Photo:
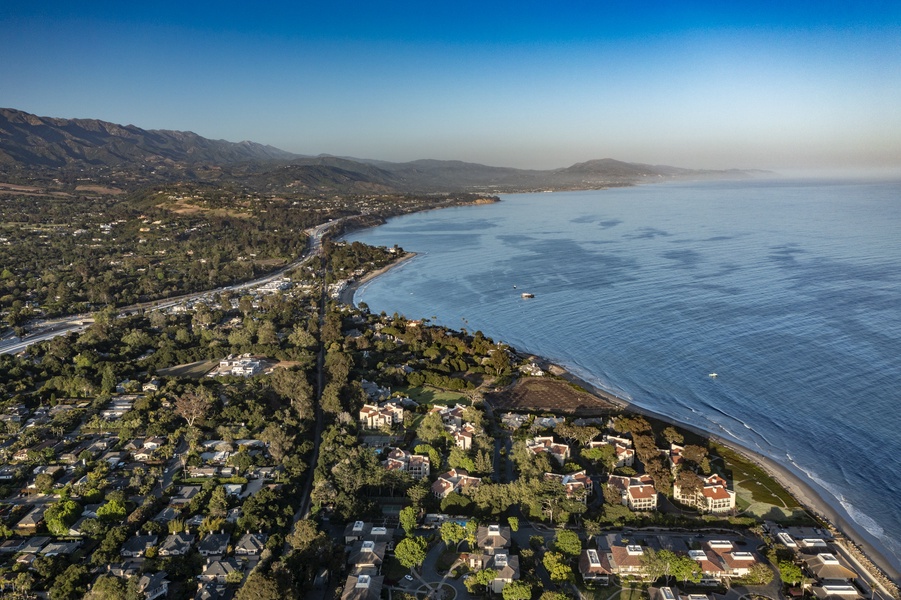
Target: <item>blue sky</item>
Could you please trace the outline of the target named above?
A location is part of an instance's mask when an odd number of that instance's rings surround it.
[[[326,153],[401,161],[422,158],[456,159],[505,166],[552,168],[602,157],[688,167],[796,169],[901,168],[901,2],[758,2],[737,7],[725,2],[411,2],[247,2],[25,2],[5,0],[0,7],[0,104],[45,116],[96,118],[148,128],[191,130],[207,137],[237,141],[248,139],[304,154]]]

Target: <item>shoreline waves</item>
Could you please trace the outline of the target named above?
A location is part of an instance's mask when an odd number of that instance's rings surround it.
[[[674,418],[636,405],[612,393],[595,386],[566,368],[545,358],[530,354],[539,365],[573,384],[577,385],[601,400],[611,403],[625,410],[671,424],[711,440],[740,454],[762,468],[790,493],[804,509],[827,523],[850,542],[843,545],[847,555],[871,576],[866,579],[873,579],[873,569],[859,563],[869,561],[881,572],[875,574],[877,578],[884,577],[889,584],[895,586],[901,581],[901,575],[878,549],[860,534],[857,528],[845,518],[810,485],[788,467],[771,458],[716,434],[678,420]],[[418,254],[408,251],[404,256],[348,285],[339,296],[339,301],[348,305],[355,305],[354,297],[357,290],[374,279],[400,266]],[[884,588],[885,582],[878,582],[888,596],[892,596],[892,592]],[[516,352],[521,354],[528,351],[517,347]]]

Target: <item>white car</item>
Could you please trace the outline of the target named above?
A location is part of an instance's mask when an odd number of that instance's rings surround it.
[[[404,580],[405,579],[408,581],[413,581],[413,576],[409,574],[408,574],[404,576]]]

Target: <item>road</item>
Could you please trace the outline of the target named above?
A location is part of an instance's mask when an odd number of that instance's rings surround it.
[[[306,231],[309,237],[307,249],[298,259],[286,266],[263,277],[247,282],[155,301],[147,302],[119,308],[119,314],[128,314],[150,309],[166,309],[190,301],[199,299],[205,296],[223,292],[237,292],[269,283],[281,277],[289,271],[301,265],[320,252],[322,238],[326,231],[340,223],[341,219],[319,225]],[[91,314],[80,314],[67,317],[30,322],[27,326],[32,332],[22,338],[12,337],[0,340],[0,354],[14,354],[22,351],[31,345],[73,332],[83,331],[94,321]]]

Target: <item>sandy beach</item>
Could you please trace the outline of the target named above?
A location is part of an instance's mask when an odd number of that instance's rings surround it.
[[[619,397],[600,389],[563,368],[542,357],[534,357],[539,366],[583,388],[598,398],[619,406],[626,410],[662,421],[710,439],[743,455],[761,467],[785,488],[807,511],[830,524],[833,529],[848,540],[864,555],[863,562],[870,561],[897,586],[901,579],[901,574],[881,552],[871,543],[838,511],[828,502],[807,482],[788,468],[772,459],[717,435],[658,413],[634,405]],[[407,253],[392,263],[367,275],[346,287],[338,299],[343,303],[353,305],[355,292],[364,284],[413,258],[416,253]]]
[[[366,283],[377,277],[415,257],[417,253],[407,252],[388,265],[377,270],[368,273],[360,279],[348,284],[340,294],[338,299],[341,303],[349,305],[354,305],[354,296],[357,289]]]

